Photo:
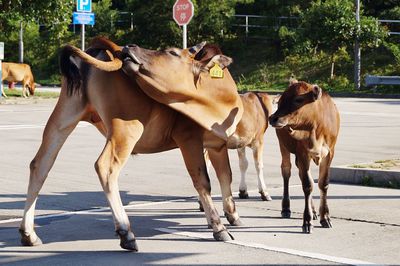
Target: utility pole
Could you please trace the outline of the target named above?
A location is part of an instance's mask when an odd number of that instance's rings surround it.
[[[361,51],[359,43],[358,36],[360,29],[360,0],[355,0],[356,10],[356,24],[357,22],[356,29],[356,33],[357,31],[355,42],[354,51],[355,49],[354,76],[354,80],[355,90],[360,90],[360,83],[361,63]]]
[[[19,41],[19,62],[22,63],[23,63],[24,59],[24,52],[23,35],[23,23],[21,20],[20,24]]]

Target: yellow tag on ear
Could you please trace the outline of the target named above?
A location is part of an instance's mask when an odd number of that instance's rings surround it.
[[[223,70],[222,69],[219,65],[219,64],[216,63],[210,70],[210,74],[212,78],[223,78],[224,74]]]

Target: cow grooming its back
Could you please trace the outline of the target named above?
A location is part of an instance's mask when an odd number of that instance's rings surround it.
[[[318,86],[293,80],[289,86],[280,97],[277,110],[269,119],[271,125],[276,128],[276,133],[278,137],[282,158],[281,170],[284,181],[284,193],[282,203],[282,217],[289,218],[291,214],[288,188],[291,171],[290,153],[295,154],[298,169],[305,197],[305,207],[303,219],[303,232],[308,233],[312,232],[312,224],[311,219],[316,217],[311,195],[313,188],[313,180],[310,173],[310,163],[312,159],[319,167],[319,175],[318,184],[320,191],[320,205],[319,212],[321,226],[327,228],[332,227],[329,215],[329,211],[327,203],[327,192],[329,184],[329,168],[334,155],[334,151],[337,138],[339,132],[340,120],[339,113],[331,97]]]

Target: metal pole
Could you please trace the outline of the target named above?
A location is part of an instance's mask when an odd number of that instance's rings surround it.
[[[0,99],[2,97],[3,85],[2,79],[0,82]],[[0,58],[0,76],[2,76],[2,61]]]
[[[83,23],[81,26],[81,48],[83,52],[85,49],[85,26]]]
[[[133,13],[130,13],[130,20],[131,18],[130,23],[131,23],[130,26],[130,30],[133,31],[133,23],[134,25],[133,20]]]
[[[22,63],[23,63],[24,59],[24,53],[23,36],[23,23],[21,20],[20,24],[19,41],[19,62]]]
[[[245,22],[246,28],[245,26],[246,34],[246,38],[247,40],[249,29],[248,25],[249,25],[248,21],[248,17],[247,14],[245,18]]]
[[[186,49],[187,47],[187,24],[184,24],[183,27],[183,49]]]
[[[358,34],[360,29],[360,0],[356,0],[356,14],[357,32],[355,42],[355,48],[354,46],[355,51],[355,55],[354,74],[355,91],[360,89],[360,85],[361,65],[361,51],[358,38]]]

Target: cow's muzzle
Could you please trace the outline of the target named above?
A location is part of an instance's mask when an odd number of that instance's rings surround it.
[[[141,62],[132,50],[134,50],[134,48],[138,46],[135,45],[128,45],[124,47],[123,46],[122,53],[123,64],[122,68],[124,72],[128,75],[133,73],[137,73],[138,72],[140,67],[142,64]]]
[[[286,126],[287,124],[287,122],[283,121],[285,119],[282,119],[274,114],[270,116],[269,121],[270,125],[276,128],[282,128]]]

